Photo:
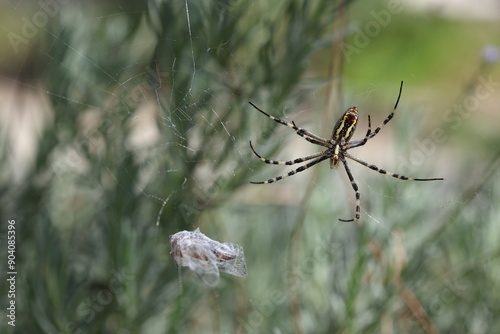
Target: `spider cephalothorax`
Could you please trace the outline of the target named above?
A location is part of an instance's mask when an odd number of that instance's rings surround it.
[[[382,174],[388,175],[401,180],[422,181],[426,181],[443,180],[443,178],[433,178],[425,179],[411,178],[393,173],[389,172],[374,165],[366,162],[347,153],[347,150],[362,146],[370,139],[374,137],[381,129],[385,125],[392,119],[396,110],[401,96],[403,83],[401,82],[399,94],[393,110],[383,122],[372,133],[370,116],[368,114],[368,129],[364,138],[351,141],[353,135],[356,128],[358,116],[358,111],[356,107],[352,107],[346,110],[336,123],[333,129],[330,140],[325,139],[297,126],[293,121],[290,123],[270,115],[265,112],[250,102],[253,107],[271,119],[279,123],[295,130],[297,134],[314,144],[325,147],[324,151],[300,158],[288,161],[279,161],[266,159],[260,156],[255,150],[250,141],[250,146],[253,152],[259,159],[268,164],[283,165],[290,165],[312,160],[314,160],[287,173],[265,181],[257,182],[250,182],[256,184],[266,184],[275,182],[305,170],[317,164],[326,159],[330,159],[330,168],[339,168],[339,163],[342,162],[356,196],[356,207],[354,219],[338,219],[341,221],[348,222],[360,219],[360,195],[357,184],[347,164],[346,157]]]

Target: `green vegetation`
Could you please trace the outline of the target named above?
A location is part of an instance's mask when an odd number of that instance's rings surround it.
[[[128,7],[63,5],[27,44],[32,52],[16,79],[8,81],[17,87],[15,101],[27,101],[30,94],[36,94],[45,128],[25,127],[38,136],[33,162],[20,158],[22,132],[16,133],[15,120],[31,123],[22,102],[3,124],[0,148],[1,216],[0,272],[7,273],[7,221],[16,220],[16,327],[0,322],[1,333],[391,333],[500,333],[499,255],[500,149],[498,102],[500,83],[497,66],[480,58],[484,45],[498,43],[498,23],[478,23],[447,20],[402,10],[344,65],[345,72],[328,76],[332,45],[340,39],[332,37],[339,12],[330,1],[206,1],[149,1]],[[317,148],[254,110],[247,102],[251,101],[266,111],[326,137],[344,108],[355,104],[361,109],[357,138],[365,134],[368,113],[376,127],[392,109],[400,79],[405,81],[402,99],[395,117],[373,141],[351,153],[388,170],[414,177],[445,177],[445,182],[412,183],[389,178],[349,161],[361,192],[362,224],[339,223],[353,214],[354,194],[343,170],[329,170],[327,162],[273,185],[249,185],[284,173],[292,168],[265,165],[250,152],[249,139],[265,158],[287,160],[316,152]],[[222,273],[220,284],[212,289],[187,268],[178,269],[169,255],[168,235],[197,228],[215,241],[239,243],[244,248],[249,276],[241,278]],[[353,2],[346,11],[346,24],[362,27],[373,18],[362,2]],[[328,83],[335,80],[341,87],[344,105],[327,111]],[[7,285],[1,285],[0,300],[5,310],[9,302]],[[347,27],[344,42],[353,44],[356,37]],[[8,26],[6,31],[22,35],[22,28]],[[382,1],[373,5],[376,12],[387,9]],[[34,15],[12,10],[20,18]]]

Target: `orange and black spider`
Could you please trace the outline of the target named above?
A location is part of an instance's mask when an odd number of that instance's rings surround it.
[[[250,102],[253,107],[271,119],[279,123],[295,130],[297,134],[314,144],[326,147],[324,151],[303,157],[288,161],[279,161],[266,159],[260,156],[255,150],[250,141],[250,146],[253,152],[259,159],[268,164],[283,165],[291,165],[311,160],[312,161],[293,170],[287,173],[265,181],[250,183],[257,184],[266,184],[275,182],[303,171],[327,159],[330,159],[330,168],[339,168],[339,162],[343,164],[355,194],[356,202],[355,219],[338,219],[344,222],[351,222],[360,219],[360,193],[356,182],[349,168],[345,158],[349,158],[379,173],[388,175],[401,180],[420,181],[426,181],[443,180],[443,178],[431,178],[427,179],[411,178],[401,175],[389,172],[374,165],[366,162],[348,153],[348,150],[365,145],[369,139],[373,138],[393,117],[398,105],[402,92],[403,82],[401,82],[399,94],[393,110],[378,128],[372,131],[370,115],[368,115],[368,129],[364,138],[350,141],[357,126],[358,110],[355,106],[347,109],[334,126],[330,140],[325,139],[297,126],[294,122],[290,123],[270,115],[265,112]]]

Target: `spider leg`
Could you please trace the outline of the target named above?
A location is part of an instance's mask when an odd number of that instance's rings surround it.
[[[354,140],[348,143],[345,149],[350,149],[362,146],[370,139],[371,131],[371,119],[369,114],[368,116],[368,129],[366,134],[364,138],[360,139]]]
[[[293,175],[299,172],[301,172],[319,163],[324,160],[329,158],[329,156],[327,155],[323,155],[313,161],[299,167],[298,168],[280,176],[270,179],[266,181],[255,182],[251,182],[249,183],[256,184],[267,184],[272,183]]]
[[[347,153],[344,153],[345,157],[347,157],[363,165],[379,173],[387,175],[401,180],[420,181],[426,181],[445,180],[442,178],[428,178],[424,179],[418,178],[412,178],[401,175],[387,171],[376,166],[377,165],[370,164],[362,160]]]
[[[309,137],[314,140],[316,141],[312,143],[324,146],[327,146],[328,140],[327,140],[316,135],[304,129],[297,126],[296,126],[294,122],[290,123],[282,120],[271,115],[265,112],[256,106],[251,102],[248,103],[251,105],[260,112],[269,118],[273,120],[278,123],[293,129],[295,130],[297,134],[305,138]],[[320,144],[320,142],[322,142],[325,144]],[[307,140],[311,142],[313,141]]]
[[[297,134],[298,134],[308,141],[314,144],[326,147],[329,147],[328,144],[320,142],[314,139],[307,137],[306,137],[303,135],[297,132]]]
[[[279,161],[266,159],[261,156],[257,153],[253,147],[253,146],[250,140],[250,146],[254,154],[262,161],[268,164],[281,165],[290,165],[299,163],[313,159],[321,156],[325,154],[324,152],[321,152],[310,155],[292,160],[288,161]]]
[[[401,81],[400,88],[399,92],[398,97],[393,110],[381,124],[381,125],[374,130],[370,135],[369,138],[373,138],[393,117],[398,105],[402,93],[403,81]]]
[[[360,216],[360,194],[357,183],[356,182],[347,164],[347,162],[343,156],[340,157],[340,158],[344,166],[352,187],[355,192],[356,204],[355,214],[355,218],[347,220],[343,219],[339,219],[339,221],[346,222],[351,222],[359,220]]]
[[[329,141],[325,139],[313,134],[308,131],[297,126],[296,125],[294,121],[292,121],[293,126],[295,126],[296,132],[298,135],[304,138],[308,141],[314,144],[326,147],[330,146],[329,145]]]

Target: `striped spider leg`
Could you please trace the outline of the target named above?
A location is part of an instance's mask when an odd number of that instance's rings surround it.
[[[359,188],[348,166],[346,157],[381,174],[384,174],[401,180],[418,181],[430,181],[443,180],[443,178],[412,178],[387,171],[372,164],[366,162],[348,153],[348,150],[365,145],[369,140],[377,135],[380,131],[393,117],[397,108],[402,92],[403,82],[401,82],[398,97],[392,111],[380,125],[375,130],[371,131],[371,119],[368,114],[368,128],[364,137],[360,139],[351,140],[357,126],[358,114],[358,109],[355,107],[348,108],[335,124],[330,139],[325,139],[297,126],[293,121],[290,123],[268,114],[250,102],[253,107],[269,118],[280,124],[293,129],[297,134],[313,144],[326,148],[323,151],[300,158],[287,161],[270,160],[262,157],[256,151],[250,141],[250,146],[254,154],[262,161],[267,164],[280,165],[290,165],[311,161],[285,174],[263,181],[250,183],[257,184],[264,184],[273,183],[303,171],[327,159],[330,159],[330,168],[338,169],[341,161],[345,169],[355,194],[356,205],[354,218],[350,219],[339,219],[340,221],[347,222],[357,221],[360,217],[360,195]]]

